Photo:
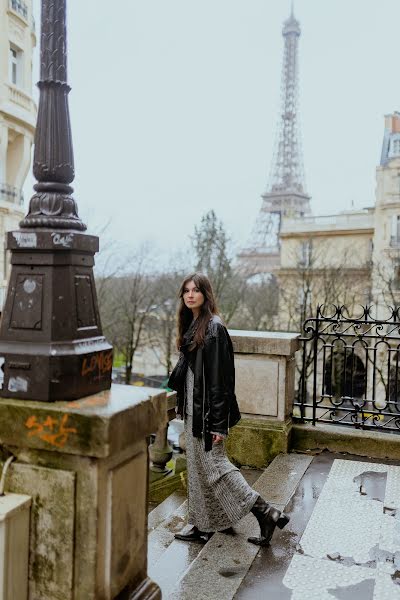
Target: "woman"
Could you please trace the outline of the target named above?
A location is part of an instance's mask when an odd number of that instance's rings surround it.
[[[185,428],[188,477],[188,523],[191,527],[187,533],[177,533],[174,538],[187,541],[207,541],[214,531],[232,532],[232,526],[251,511],[258,520],[260,527],[260,536],[247,539],[252,543],[263,546],[268,545],[276,526],[283,528],[289,521],[288,517],[264,501],[248,484],[240,472],[228,459],[225,452],[224,441],[229,431],[241,418],[234,390],[235,380],[233,346],[227,330],[219,317],[210,281],[204,274],[195,273],[185,278],[179,291],[180,303],[178,310],[178,345],[180,356],[177,364],[170,377],[169,387],[177,391],[177,414],[184,418]]]

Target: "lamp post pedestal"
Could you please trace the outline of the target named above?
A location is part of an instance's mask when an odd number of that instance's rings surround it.
[[[98,238],[73,231],[20,230],[8,233],[8,246],[12,254],[12,268],[7,297],[0,328],[0,356],[3,360],[4,378],[0,395],[35,400],[50,401],[79,398],[109,388],[111,383],[112,349],[102,334],[93,275],[94,254],[98,249]]]

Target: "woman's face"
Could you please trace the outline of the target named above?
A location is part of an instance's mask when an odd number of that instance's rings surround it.
[[[204,296],[202,293],[193,281],[188,281],[185,285],[183,289],[183,300],[185,304],[188,308],[192,310],[195,315],[199,314],[200,308],[203,304],[205,300]]]

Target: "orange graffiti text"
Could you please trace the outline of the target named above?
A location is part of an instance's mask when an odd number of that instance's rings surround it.
[[[99,407],[106,406],[110,399],[106,396],[93,396],[81,400],[71,401],[66,404],[66,408],[77,409],[88,407]]]
[[[70,433],[78,433],[75,427],[66,427],[68,421],[69,415],[65,414],[60,418],[54,418],[48,415],[45,420],[39,421],[36,416],[30,416],[25,423],[26,428],[30,430],[28,434],[29,437],[37,437],[53,446],[62,448],[67,441]]]
[[[112,370],[113,354],[111,350],[106,352],[101,352],[93,355],[89,358],[84,357],[82,365],[81,375],[85,376],[91,373],[97,372],[100,374],[104,374]]]

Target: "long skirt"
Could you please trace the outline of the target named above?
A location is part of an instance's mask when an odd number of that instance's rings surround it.
[[[204,447],[204,440],[200,438],[195,438],[192,433],[192,417],[189,413],[185,418],[185,428],[188,481],[188,523],[196,527],[203,532],[213,532],[223,530],[235,524],[243,517],[249,513],[258,497],[257,493],[250,487],[237,467],[230,462],[226,455],[224,441],[213,444],[212,450],[205,452]]]

